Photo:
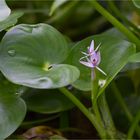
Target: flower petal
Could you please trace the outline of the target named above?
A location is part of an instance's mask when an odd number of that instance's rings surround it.
[[[80,61],[87,58],[87,56],[84,56],[80,58],[79,61]]]
[[[98,52],[94,52],[90,57],[90,61],[93,65],[98,66],[101,60],[100,54],[99,50]]]
[[[93,64],[89,62],[81,61],[80,62],[80,63],[88,67],[93,68],[94,68]]]
[[[101,56],[99,50],[97,53],[97,57],[98,61],[97,61],[96,65],[100,65],[99,64],[101,60]]]
[[[101,45],[101,43],[96,47],[95,52],[97,52],[98,51]]]
[[[89,54],[85,52],[80,52],[83,54],[87,56],[89,56]]]
[[[98,67],[96,65],[96,67],[100,72],[106,76],[107,74],[102,70]]]
[[[92,40],[90,46],[88,50],[89,53],[92,53],[94,50],[94,40]]]

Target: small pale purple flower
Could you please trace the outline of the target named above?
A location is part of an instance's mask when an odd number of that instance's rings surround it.
[[[106,75],[106,73],[98,67],[99,63],[100,63],[101,59],[99,48],[101,44],[100,43],[94,51],[94,40],[92,40],[90,46],[89,48],[88,46],[88,53],[82,52],[85,56],[81,58],[80,59],[80,63],[88,67],[92,68],[96,68],[102,73],[105,75]],[[83,59],[86,59],[86,61],[83,61]]]

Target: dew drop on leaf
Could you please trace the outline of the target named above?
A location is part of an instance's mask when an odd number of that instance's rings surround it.
[[[8,50],[8,54],[11,56],[15,56],[16,55],[16,51],[14,50]]]

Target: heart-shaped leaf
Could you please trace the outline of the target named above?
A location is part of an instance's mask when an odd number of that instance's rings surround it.
[[[58,64],[61,63],[67,57],[68,49],[67,43],[64,38],[56,29],[51,26],[46,24],[42,24],[32,25],[21,24],[21,25],[16,26],[7,32],[2,41],[0,45],[0,68],[4,75],[11,81],[15,83],[35,88],[56,88],[60,87],[65,86],[75,81],[79,76],[79,70],[75,67],[70,65],[64,64]]]
[[[8,17],[4,20],[0,22],[0,31],[4,30],[10,27],[11,26],[12,26],[17,23],[17,19],[23,15],[23,12],[19,11],[15,11],[17,12],[14,12]]]
[[[11,11],[11,10],[7,5],[5,1],[6,0],[0,0],[0,21],[3,21],[4,20],[10,15]]]
[[[4,139],[6,138],[16,130],[23,120],[26,112],[26,107],[25,103],[16,93],[17,86],[12,84],[5,80],[1,79],[0,80],[0,112],[0,139]]]
[[[130,56],[135,52],[135,48],[133,44],[129,43],[128,41],[122,40],[113,36],[104,33],[104,34],[92,36],[85,39],[76,44],[73,48],[68,58],[68,63],[69,63],[76,66],[80,69],[80,73],[81,73],[80,77],[77,81],[73,83],[73,86],[81,90],[82,90],[86,91],[91,90],[91,69],[79,63],[79,59],[84,55],[80,52],[82,51],[86,52],[87,50],[87,48],[90,44],[92,39],[93,40],[95,41],[95,48],[100,42],[101,44],[101,49],[100,47],[101,57],[101,61],[99,67],[108,75],[103,77],[101,73],[101,75],[99,75],[99,82],[103,84],[102,85],[99,90],[99,94],[97,95],[100,95],[105,88],[117,74],[128,61],[129,56]]]
[[[23,94],[23,97],[27,105],[28,109],[39,113],[46,113],[48,114],[55,113],[67,110],[72,108],[73,106],[74,108],[74,104],[66,97],[60,92],[56,90],[31,90],[29,91],[25,94]]]

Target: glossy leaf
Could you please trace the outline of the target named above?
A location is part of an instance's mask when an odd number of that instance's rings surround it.
[[[13,12],[9,17],[4,20],[0,22],[0,31],[4,30],[16,24],[17,23],[17,19],[23,15],[23,12],[17,11],[18,12]]]
[[[100,73],[99,77],[100,84],[102,81],[102,84],[99,90],[99,94],[97,95],[100,95],[105,88],[112,80],[123,67],[128,61],[129,56],[133,54],[135,51],[135,46],[132,44],[126,41],[104,33],[104,34],[92,36],[81,41],[74,46],[70,54],[68,59],[68,63],[69,63],[76,66],[80,69],[80,73],[81,73],[80,77],[77,81],[73,83],[73,86],[81,90],[82,90],[86,91],[91,90],[91,69],[87,67],[86,67],[79,63],[79,59],[84,55],[80,52],[82,51],[86,52],[87,50],[87,48],[90,44],[91,40],[93,40],[94,38],[95,44],[96,47],[100,42],[101,44],[101,49],[100,47],[101,57],[101,62],[99,65],[99,66],[107,75],[108,76],[104,76],[101,74]]]
[[[61,93],[59,91],[53,90],[32,90],[23,95],[23,97],[27,105],[28,109],[34,111],[34,112],[52,114],[50,113],[55,113],[67,110],[72,108],[73,106],[74,108],[74,104]]]
[[[0,0],[0,21],[3,21],[4,20],[10,15],[11,11],[11,10],[7,5],[5,1],[6,0]]]
[[[16,94],[17,86],[10,83],[6,80],[1,79],[0,82],[1,83],[0,86],[0,139],[4,139],[6,138],[16,130],[19,126],[23,120],[26,112],[26,106],[24,101]]]
[[[51,9],[49,14],[52,15],[55,11],[55,10],[69,0],[54,0],[53,5],[52,3]]]
[[[58,64],[61,63],[67,57],[68,47],[66,42],[62,35],[55,29],[51,26],[46,24],[42,24],[32,25],[21,24],[13,28],[7,32],[2,41],[0,45],[0,68],[4,75],[11,81],[17,84],[25,85],[26,86],[36,88],[56,88],[60,87],[65,86],[75,81],[79,76],[79,70],[75,67],[70,65],[64,64]]]
[[[140,8],[140,0],[132,0],[133,4],[138,8]]]

